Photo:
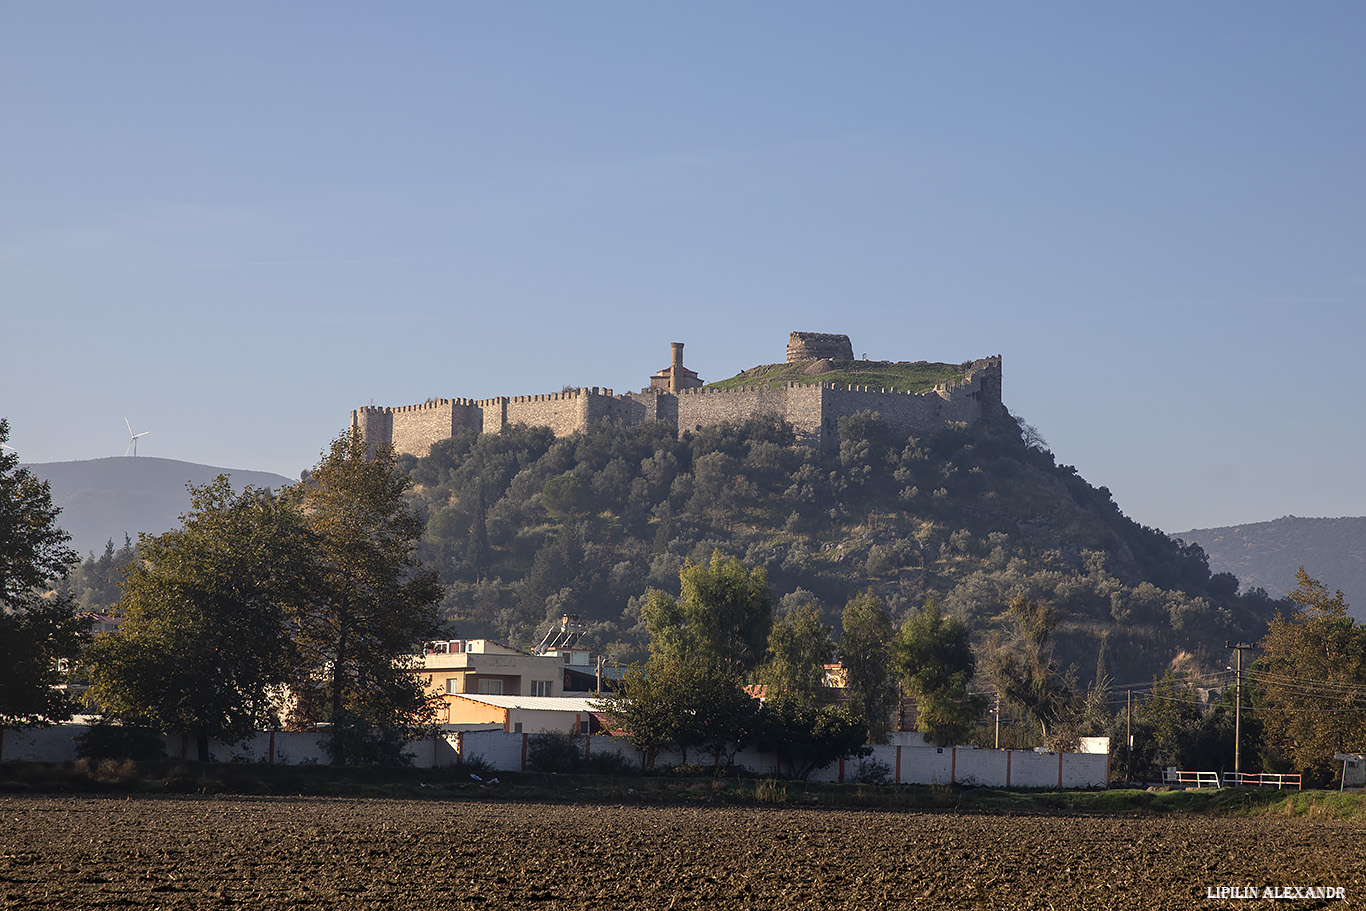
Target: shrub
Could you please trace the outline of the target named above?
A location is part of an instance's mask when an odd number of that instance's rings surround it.
[[[111,780],[123,783],[128,783],[138,778],[138,771],[135,761],[126,758],[121,760],[107,758],[99,761],[96,773],[97,778],[105,780]]]
[[[886,763],[881,761],[874,757],[867,757],[859,761],[852,781],[861,784],[887,784],[891,779],[891,767]]]
[[[583,764],[584,771],[601,775],[639,775],[640,771],[638,763],[624,755],[614,751],[607,752],[594,752]]]
[[[159,761],[166,758],[164,742],[158,732],[148,727],[130,724],[123,724],[102,719],[74,738],[77,756],[96,765],[105,760]]]
[[[772,779],[757,782],[754,791],[756,803],[763,804],[786,804],[788,795],[786,786]]]
[[[564,773],[580,771],[584,763],[582,742],[579,734],[554,731],[548,731],[531,735],[527,742],[527,766],[534,771]]]
[[[362,716],[351,712],[344,712],[332,722],[331,735],[323,746],[334,764],[343,756],[347,764],[358,765],[411,766],[414,756],[404,750],[414,731],[406,728],[374,725]]]
[[[487,760],[481,756],[462,758],[456,769],[477,776],[481,779],[486,779],[494,777],[498,774],[498,770]]]

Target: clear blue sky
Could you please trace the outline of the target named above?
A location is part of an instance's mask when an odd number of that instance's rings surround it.
[[[1040,428],[1053,450],[1141,522],[1173,531],[1282,517],[1366,515],[1361,349],[1366,327],[1366,6],[1358,2],[1046,3],[47,3],[7,3],[0,12],[0,410],[26,463],[123,455],[130,419],[142,454],[294,476],[312,465],[357,405],[556,391],[564,384],[640,388],[682,340],[688,365],[710,380],[782,358],[789,330],[845,332],[869,358],[948,361],[1003,354],[1006,406]]]

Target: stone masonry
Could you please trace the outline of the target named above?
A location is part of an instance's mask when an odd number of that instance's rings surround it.
[[[851,341],[846,334],[829,334],[795,331],[790,333],[786,358],[788,363],[806,360],[824,359],[832,361],[849,361],[854,359]]]
[[[906,434],[921,433],[950,422],[974,423],[984,418],[1003,416],[1001,358],[997,356],[974,361],[958,384],[942,384],[926,394],[907,393],[865,386],[846,386],[829,383],[791,383],[778,388],[703,389],[696,373],[682,366],[682,343],[673,343],[671,365],[653,376],[650,386],[637,393],[614,395],[612,390],[595,387],[538,395],[504,396],[487,399],[433,399],[422,404],[392,407],[366,406],[351,412],[351,429],[362,436],[372,454],[382,445],[392,445],[396,452],[425,456],[433,444],[463,429],[493,433],[515,424],[549,427],[557,436],[573,434],[604,418],[634,425],[651,419],[666,422],[680,435],[725,421],[738,422],[762,413],[782,418],[794,426],[800,443],[820,447],[837,446],[837,419],[864,411],[876,411],[890,426]],[[794,343],[805,358],[853,360],[849,337],[793,332],[789,340],[788,361],[793,361]]]

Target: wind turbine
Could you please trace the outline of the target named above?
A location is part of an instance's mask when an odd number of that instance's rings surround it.
[[[130,435],[130,440],[129,445],[125,452],[125,458],[131,452],[134,457],[137,453],[137,440],[142,436],[147,435],[151,431],[147,431],[140,433],[132,433],[131,424],[125,415],[125,422],[128,427]]]

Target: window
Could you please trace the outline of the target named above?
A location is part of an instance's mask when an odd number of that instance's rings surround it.
[[[446,694],[457,694],[461,692],[461,686],[460,688],[461,678],[459,677],[450,677],[446,679]]]
[[[478,682],[478,693],[489,695],[500,695],[504,692],[502,679],[480,679]]]
[[[530,695],[535,696],[549,696],[553,695],[552,689],[553,685],[553,681],[532,680],[531,683],[531,690]]]

